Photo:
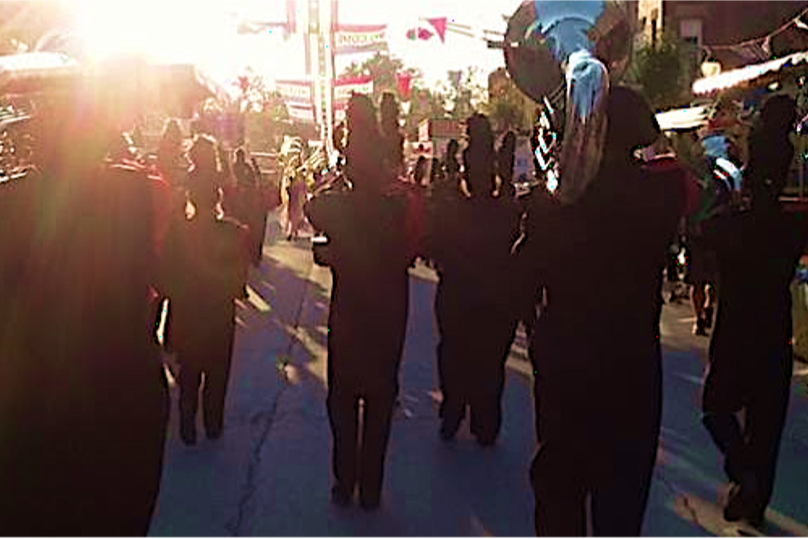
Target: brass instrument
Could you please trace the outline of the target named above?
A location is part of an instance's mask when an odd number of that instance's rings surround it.
[[[539,1],[524,1],[510,19],[504,41],[504,51],[507,70],[517,87],[540,105],[534,137],[535,156],[549,188],[565,203],[574,201],[593,178],[599,166],[606,129],[605,107],[611,81],[622,75],[630,62],[633,29],[629,3],[613,1]]]

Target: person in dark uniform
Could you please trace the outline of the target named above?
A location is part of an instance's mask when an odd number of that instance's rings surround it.
[[[384,156],[385,165],[393,169],[395,176],[404,176],[404,135],[402,132],[400,124],[400,108],[396,96],[392,92],[386,91],[382,95],[379,107],[379,124],[381,137],[380,142],[381,151]]]
[[[389,437],[394,403],[398,388],[398,371],[403,349],[407,316],[408,267],[415,258],[406,236],[407,197],[404,191],[392,189],[394,181],[393,171],[384,166],[384,155],[376,149],[380,136],[374,106],[365,95],[353,95],[348,104],[345,176],[349,185],[345,189],[325,191],[311,200],[305,208],[313,227],[328,237],[326,260],[331,269],[333,280],[328,326],[328,390],[327,405],[333,441],[332,466],[334,478],[331,500],[340,505],[351,503],[357,484],[362,508],[375,509],[380,504],[385,455]]]
[[[221,193],[214,140],[206,136],[197,136],[189,152],[193,165],[188,180],[188,198],[194,209],[193,216],[176,224],[169,234],[163,276],[172,316],[171,348],[175,351],[180,365],[179,384],[180,436],[186,445],[196,444],[196,420],[199,390],[204,373],[203,414],[205,433],[209,439],[219,439],[224,427],[224,410],[235,332],[235,299],[243,297],[247,276],[249,238],[246,227],[236,221],[222,216],[220,210]]]
[[[788,405],[793,359],[790,285],[796,265],[808,242],[808,219],[805,214],[787,212],[777,199],[786,181],[794,150],[788,137],[796,117],[794,101],[785,95],[769,98],[762,108],[760,122],[750,137],[750,160],[743,183],[751,195],[751,207],[718,217],[705,224],[706,238],[717,254],[719,274],[719,301],[715,331],[710,344],[710,361],[703,394],[703,422],[725,459],[724,469],[731,482],[730,496],[723,515],[730,521],[745,519],[755,525],[762,524],[764,512],[772,495],[779,445]],[[745,419],[742,427],[735,415],[745,410]]]
[[[440,384],[443,397],[440,412],[442,419],[440,434],[446,440],[454,438],[468,407],[470,411],[471,429],[481,445],[492,445],[497,438],[501,423],[501,399],[505,378],[504,366],[517,323],[517,313],[514,309],[509,287],[502,283],[501,276],[513,273],[511,248],[519,234],[519,208],[513,200],[494,196],[496,188],[496,162],[490,125],[485,115],[475,114],[467,120],[469,144],[463,154],[467,187],[471,196],[467,199],[447,198],[434,204],[428,234],[429,256],[438,267],[439,281],[436,293],[435,312],[440,338],[437,350]]]
[[[500,185],[498,190],[501,196],[513,200],[516,195],[513,183],[516,142],[516,135],[513,131],[509,131],[504,135],[497,152],[497,170],[500,180]]]
[[[260,263],[265,235],[267,216],[267,208],[259,186],[259,172],[252,163],[247,161],[246,151],[242,148],[238,148],[234,155],[233,172],[236,182],[235,207],[230,216],[236,219],[249,228],[251,262],[256,266]]]
[[[460,164],[457,156],[459,149],[459,144],[457,140],[451,139],[447,144],[444,159],[445,181],[447,186],[451,186],[450,189],[454,189],[459,193],[462,176],[460,172]]]
[[[37,112],[31,126],[39,172],[0,185],[0,337],[0,526],[4,534],[15,536],[93,536],[146,535],[159,489],[168,406],[167,385],[153,331],[155,290],[160,245],[155,241],[159,234],[151,181],[142,169],[105,163],[104,158],[124,119],[104,100],[105,92],[81,87]]]
[[[578,199],[564,206],[547,197],[540,210],[528,213],[526,249],[534,255],[522,257],[534,266],[526,271],[546,287],[546,303],[533,334],[537,381],[539,448],[530,471],[536,503],[536,533],[543,536],[587,535],[586,500],[591,500],[591,524],[594,535],[639,536],[656,455],[661,412],[661,353],[658,327],[661,304],[661,281],[666,247],[685,208],[686,190],[680,169],[652,171],[633,158],[634,149],[652,144],[660,133],[653,114],[639,94],[625,87],[613,87],[607,99],[607,128],[604,151],[598,173]],[[591,260],[599,260],[598,279],[592,280]]]

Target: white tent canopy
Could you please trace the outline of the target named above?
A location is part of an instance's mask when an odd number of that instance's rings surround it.
[[[712,107],[706,106],[694,106],[662,112],[655,115],[661,131],[682,130],[693,129],[702,126],[707,121]]]

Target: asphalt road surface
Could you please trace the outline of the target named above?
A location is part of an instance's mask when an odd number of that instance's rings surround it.
[[[329,270],[313,265],[308,241],[286,242],[272,219],[261,266],[251,271],[249,299],[239,304],[236,348],[227,402],[225,435],[217,442],[202,440],[196,447],[185,447],[178,437],[177,388],[172,386],[172,413],[161,492],[150,534],[161,536],[313,536],[336,535],[402,536],[525,536],[533,534],[533,499],[526,473],[535,450],[531,373],[523,335],[517,337],[507,367],[503,428],[498,443],[490,449],[478,446],[464,424],[456,442],[446,443],[439,439],[437,372],[435,356],[436,332],[431,314],[436,278],[428,268],[419,266],[411,272],[411,299],[405,355],[401,373],[401,398],[392,429],[381,509],[368,513],[356,507],[339,508],[329,504],[330,468],[330,436],[325,406],[326,329],[330,283]],[[758,531],[722,521],[718,501],[723,493],[723,476],[718,454],[700,423],[699,402],[707,339],[691,336],[692,317],[687,304],[672,304],[663,309],[664,397],[662,438],[643,534],[656,536],[755,535]],[[768,512],[764,534],[808,536],[808,395],[804,381],[808,367],[798,363],[773,500]]]

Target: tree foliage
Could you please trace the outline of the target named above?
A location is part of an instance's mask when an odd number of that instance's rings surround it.
[[[494,88],[483,108],[483,110],[489,117],[496,131],[512,130],[518,132],[529,132],[536,116],[536,104],[516,87],[512,80],[505,73],[501,73],[505,78],[501,84]]]
[[[402,60],[377,52],[375,55],[361,63],[352,63],[343,71],[342,76],[356,76],[369,75],[373,81],[373,97],[374,103],[379,103],[382,93],[391,92],[395,94],[400,103],[404,99],[399,90],[397,76],[399,74],[408,74],[415,80],[419,75],[418,70],[411,68],[405,68]]]
[[[683,84],[684,72],[682,60],[682,50],[677,40],[673,36],[665,35],[656,45],[646,44],[636,52],[629,74],[629,81],[639,85],[643,94],[655,110],[660,110],[682,105],[687,93],[683,91]]]
[[[253,72],[249,71],[238,78],[237,84],[240,92],[232,107],[243,117],[246,138],[249,142],[250,149],[254,151],[266,151],[278,148],[285,135],[290,133],[290,125],[288,109],[281,96],[278,92],[268,88],[262,76]]]

